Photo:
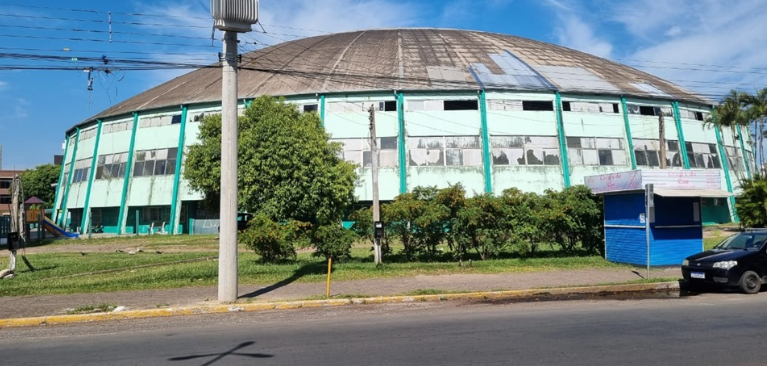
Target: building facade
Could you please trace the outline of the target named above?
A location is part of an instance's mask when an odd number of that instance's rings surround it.
[[[541,193],[583,183],[585,176],[659,166],[659,118],[664,120],[668,170],[683,179],[683,171],[694,167],[720,171],[723,191],[737,192],[739,178],[749,178],[753,169],[745,131],[713,128],[706,123],[713,103],[664,80],[620,64],[558,46],[506,35],[445,29],[394,29],[342,33],[287,42],[243,55],[239,84],[240,112],[259,95],[281,96],[305,112],[317,112],[334,140],[343,143],[343,158],[359,165],[360,181],[355,191],[359,202],[372,201],[368,109],[374,105],[380,154],[380,199],[388,200],[417,186],[446,186],[460,182],[470,194],[500,193],[509,188]],[[178,233],[216,232],[218,214],[200,208],[201,194],[193,190],[183,178],[185,148],[196,143],[201,120],[206,114],[220,113],[221,69],[212,66],[192,72],[131,98],[67,130],[62,169],[56,195],[56,221],[82,233],[97,225],[108,233],[145,233],[151,230]],[[704,200],[704,222],[736,221],[732,200]]]

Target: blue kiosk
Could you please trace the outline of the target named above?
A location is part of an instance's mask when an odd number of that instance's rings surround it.
[[[703,251],[703,229],[701,205],[701,197],[728,197],[733,194],[721,189],[720,170],[676,170],[640,169],[624,172],[585,177],[585,184],[593,193],[604,197],[604,213],[605,251],[606,259],[613,262],[652,266],[673,265],[681,265],[684,257]]]

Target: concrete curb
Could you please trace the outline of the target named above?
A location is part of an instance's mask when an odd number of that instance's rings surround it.
[[[675,290],[679,289],[678,281],[657,283],[613,285],[521,290],[422,295],[408,296],[386,296],[362,298],[315,300],[308,300],[241,304],[205,305],[151,309],[129,310],[117,312],[88,314],[62,315],[22,318],[0,319],[0,329],[7,328],[52,325],[60,325],[117,320],[124,320],[174,316],[274,310],[281,310],[338,306],[360,304],[374,304],[447,301],[454,300],[499,300],[564,295],[609,293]]]

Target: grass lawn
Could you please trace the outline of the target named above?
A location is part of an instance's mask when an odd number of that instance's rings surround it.
[[[217,280],[218,262],[212,258],[216,257],[217,242],[214,237],[174,236],[155,236],[150,237],[97,239],[77,241],[76,245],[89,244],[95,246],[116,244],[128,247],[141,247],[145,252],[133,254],[110,252],[68,252],[27,254],[26,256],[35,268],[32,272],[19,257],[17,274],[14,279],[0,281],[0,296],[14,296],[44,294],[58,294],[148,289],[176,288],[190,286],[214,286]],[[385,257],[389,262],[377,268],[373,265],[371,252],[365,244],[352,249],[353,258],[339,263],[334,263],[333,280],[338,281],[388,277],[403,277],[424,274],[436,275],[466,273],[502,273],[597,268],[621,268],[628,267],[609,262],[599,256],[565,257],[554,251],[543,251],[534,258],[524,258],[514,257],[492,260],[465,262],[460,267],[456,261],[409,262],[398,261],[397,256]],[[310,253],[299,253],[297,261],[280,264],[261,264],[258,256],[251,252],[239,254],[239,284],[272,284],[282,282],[320,282],[326,279],[327,262],[323,259],[312,257]],[[207,250],[174,253],[166,252],[159,254],[154,251],[174,245],[201,246]]]

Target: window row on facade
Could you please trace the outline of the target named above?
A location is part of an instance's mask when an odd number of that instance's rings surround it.
[[[481,166],[483,162],[481,142],[480,136],[409,136],[407,140],[408,166]],[[492,135],[490,139],[491,158],[494,165],[560,165],[561,161],[558,136]],[[571,166],[629,166],[630,162],[625,139],[604,137],[567,137],[568,161]],[[688,160],[691,168],[712,169],[722,169],[717,145],[708,143],[686,142]],[[335,139],[344,146],[339,157],[362,167],[370,167],[372,162],[369,140],[362,138],[357,139]],[[637,166],[660,167],[660,149],[658,140],[644,139],[633,139],[633,147]],[[379,138],[381,167],[398,167],[397,137]],[[678,140],[666,140],[666,167],[683,167],[683,161]],[[739,170],[743,161],[739,150],[732,147],[727,147],[732,169]]]

